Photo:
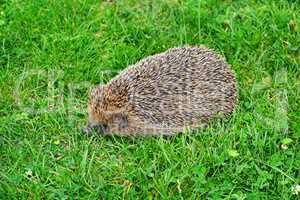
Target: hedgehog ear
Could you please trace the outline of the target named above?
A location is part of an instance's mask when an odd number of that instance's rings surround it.
[[[120,129],[121,128],[126,128],[128,125],[128,120],[126,115],[121,113],[117,113],[119,114],[115,114],[114,119],[115,123],[117,123]]]

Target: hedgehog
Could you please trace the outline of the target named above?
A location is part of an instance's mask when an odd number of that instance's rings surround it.
[[[88,126],[82,129],[84,133],[88,134],[94,131],[100,134],[107,135],[117,134],[122,136],[151,135],[171,135],[200,127],[206,126],[212,118],[218,117],[222,118],[232,113],[238,102],[237,86],[235,77],[233,72],[223,57],[216,53],[212,50],[204,46],[186,46],[182,47],[172,48],[164,52],[144,58],[135,64],[128,67],[120,73],[105,85],[99,85],[91,89],[88,101]]]

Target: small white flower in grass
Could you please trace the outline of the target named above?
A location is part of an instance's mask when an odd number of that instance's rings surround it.
[[[300,185],[296,185],[292,187],[292,192],[295,196],[296,195],[300,194]]]
[[[288,149],[288,145],[284,144],[282,144],[281,147],[283,150],[287,150]]]
[[[281,141],[282,145],[281,143],[281,147],[283,150],[287,150],[288,149],[288,145],[294,141],[290,138],[285,138]]]
[[[28,169],[25,173],[26,176],[30,178],[31,177],[33,176],[33,173],[31,169]]]

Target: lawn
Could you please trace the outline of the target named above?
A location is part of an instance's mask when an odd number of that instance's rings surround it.
[[[0,199],[298,199],[300,194],[300,150],[300,2],[296,0],[221,0],[196,0],[182,1],[173,0],[141,1],[137,0],[125,1],[67,0],[63,1],[45,0],[0,0]],[[108,81],[121,70],[147,56],[164,51],[169,48],[186,44],[195,45],[204,44],[224,56],[236,74],[239,90],[239,104],[233,115],[224,121],[214,120],[208,128],[167,138],[161,137],[137,138],[85,136],[78,129],[86,123],[87,117],[86,102],[89,89],[92,85]]]

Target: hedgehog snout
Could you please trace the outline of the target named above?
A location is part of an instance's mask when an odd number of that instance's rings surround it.
[[[95,131],[99,134],[104,134],[108,132],[109,130],[109,126],[107,124],[103,123],[104,124],[98,124],[94,126]]]
[[[108,132],[109,132],[109,127],[108,125],[104,123],[94,124],[89,123],[86,127],[81,128],[81,131],[86,134],[88,135],[92,133],[94,131],[99,134],[104,134]]]

